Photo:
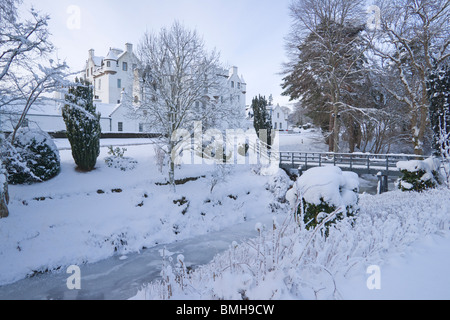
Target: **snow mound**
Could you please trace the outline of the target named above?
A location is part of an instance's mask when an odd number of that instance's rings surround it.
[[[356,173],[343,171],[338,167],[328,166],[309,169],[297,180],[292,189],[288,191],[286,197],[292,208],[296,208],[300,194],[306,202],[313,204],[320,205],[322,201],[330,204],[336,207],[347,207],[355,205],[358,201],[359,183],[359,179]]]
[[[441,164],[440,160],[433,157],[431,157],[425,160],[421,160],[401,161],[397,163],[397,167],[404,175],[397,182],[397,187],[403,191],[423,191],[424,189],[433,188],[442,183],[442,177],[439,172]]]
[[[50,135],[43,131],[39,129],[22,128],[17,131],[16,138],[16,144],[23,146],[28,146],[34,143],[37,145],[46,145],[57,157],[59,160],[59,152],[57,147]]]
[[[425,160],[419,160],[401,161],[397,163],[397,168],[401,171],[405,170],[411,172],[426,171],[424,172],[431,173],[438,170],[439,170],[440,164],[440,160],[435,158],[431,157]]]

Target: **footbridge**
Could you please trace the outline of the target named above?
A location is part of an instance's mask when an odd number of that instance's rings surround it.
[[[332,165],[337,166],[346,171],[352,171],[358,174],[376,174],[380,173],[386,176],[400,176],[401,174],[396,166],[398,161],[423,160],[423,156],[404,154],[379,154],[357,153],[343,153],[321,152],[293,152],[287,151],[285,152],[280,152],[280,167],[288,170],[292,169],[299,170],[300,173],[311,168]]]

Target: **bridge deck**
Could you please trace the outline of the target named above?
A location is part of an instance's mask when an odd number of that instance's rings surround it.
[[[315,167],[327,166],[331,165],[340,167],[342,170],[351,171],[360,174],[376,174],[381,171],[383,175],[392,176],[399,176],[400,173],[396,165],[398,161],[417,160],[423,159],[423,156],[400,154],[369,154],[347,153],[323,153],[313,152],[309,153],[301,152],[290,152],[280,152],[280,167],[287,169],[298,169],[302,171]]]

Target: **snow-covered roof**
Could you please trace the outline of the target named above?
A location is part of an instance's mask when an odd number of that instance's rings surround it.
[[[117,62],[118,58],[114,51],[111,49],[105,59],[106,60],[116,60]]]
[[[97,112],[101,113],[101,117],[111,117],[111,116],[120,106],[120,104],[114,104],[98,103],[94,102]]]
[[[97,56],[93,56],[92,59],[96,67],[97,66],[101,66],[102,62],[104,58],[105,57]]]
[[[58,101],[53,101],[49,100],[33,104],[27,115],[50,116],[62,116],[61,107],[62,109],[62,103]],[[94,102],[97,112],[100,112],[102,118],[107,118],[111,116],[120,106],[120,104],[108,104],[104,103]],[[15,103],[1,108],[1,112],[3,113],[20,114],[23,110],[25,103],[23,102],[15,102]]]
[[[292,111],[287,107],[281,106],[279,104],[275,106],[273,105],[267,106],[267,109],[274,111],[277,109],[280,109],[284,114],[288,114]]]
[[[29,110],[28,115],[40,115],[57,116],[61,116],[61,104],[60,102],[48,100],[49,101],[40,101],[33,104]],[[25,101],[18,101],[2,107],[1,111],[4,113],[18,114],[23,112],[23,109],[26,103]]]
[[[122,52],[119,56],[118,54],[117,60],[119,60],[125,55],[126,55],[127,52],[126,51]]]

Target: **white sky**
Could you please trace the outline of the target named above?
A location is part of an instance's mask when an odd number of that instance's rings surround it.
[[[24,7],[28,8],[33,4],[36,10],[49,14],[51,18],[49,28],[52,35],[51,40],[58,49],[58,57],[66,61],[73,70],[82,70],[90,48],[95,49],[95,55],[106,56],[110,47],[125,49],[125,43],[130,42],[136,46],[146,31],[159,31],[161,27],[169,27],[176,19],[189,28],[196,29],[210,49],[216,48],[221,54],[221,62],[227,65],[237,65],[247,84],[247,104],[251,104],[252,98],[259,94],[267,96],[273,94],[275,104],[289,106],[289,98],[281,96],[282,76],[278,74],[282,64],[286,59],[284,47],[284,37],[288,34],[291,21],[288,8],[290,0],[126,0],[24,0]],[[72,6],[79,8],[79,28],[74,24],[73,13],[67,10]]]

